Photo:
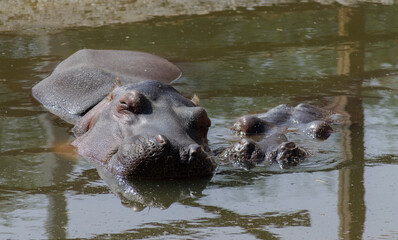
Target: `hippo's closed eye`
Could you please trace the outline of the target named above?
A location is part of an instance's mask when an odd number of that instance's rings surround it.
[[[127,92],[121,96],[117,105],[116,111],[121,114],[126,114],[131,113],[140,114],[144,112],[147,106],[148,102],[145,96],[139,92],[135,90],[129,92]]]

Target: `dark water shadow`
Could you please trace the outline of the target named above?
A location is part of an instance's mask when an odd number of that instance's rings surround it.
[[[153,180],[137,180],[123,181],[118,179],[97,167],[98,174],[106,183],[114,194],[119,197],[123,205],[135,211],[141,211],[147,207],[151,207],[163,209],[169,208],[174,203],[189,198],[198,198],[202,196],[202,192],[211,180],[212,176],[207,176],[198,178],[188,179]]]

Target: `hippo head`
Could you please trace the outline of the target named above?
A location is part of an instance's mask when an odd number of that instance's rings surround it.
[[[116,87],[109,95],[93,108],[78,121],[73,130],[77,138],[72,144],[77,148],[78,153],[92,162],[101,164],[105,169],[119,177],[126,179],[163,178],[175,178],[192,177],[212,174],[217,167],[209,154],[207,142],[207,133],[211,123],[205,110],[184,97],[171,86],[155,81],[146,81],[126,86]]]

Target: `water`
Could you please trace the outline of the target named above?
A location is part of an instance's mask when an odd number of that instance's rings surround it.
[[[67,15],[68,11],[57,14],[57,6],[49,5],[51,15],[40,15],[45,4],[39,1],[15,10],[9,6],[0,19],[0,163],[0,237],[6,239],[144,239],[275,239],[394,239],[398,237],[397,177],[398,165],[397,135],[398,117],[398,23],[397,6],[365,4],[356,7],[293,3],[271,6],[249,2],[239,5],[175,8],[157,8],[134,19],[127,19],[130,3],[103,5],[83,4],[92,15],[83,22],[84,14]],[[250,113],[259,113],[283,103],[294,105],[303,102],[332,109],[339,113],[339,124],[335,126],[336,132],[327,141],[321,142],[303,138],[292,132],[288,137],[313,151],[314,155],[300,166],[282,171],[276,166],[263,165],[249,171],[221,162],[216,175],[211,179],[141,183],[131,183],[135,188],[118,186],[115,181],[102,175],[83,159],[55,153],[54,147],[74,139],[70,131],[71,126],[46,111],[31,96],[31,86],[50,74],[58,62],[82,48],[141,50],[166,57],[179,66],[185,75],[173,85],[188,98],[196,92],[212,121],[209,137],[211,149],[220,148],[237,139],[229,129],[238,117]],[[13,13],[33,8],[32,18]]]

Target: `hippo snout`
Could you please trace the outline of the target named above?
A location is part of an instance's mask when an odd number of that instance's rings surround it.
[[[201,145],[195,143],[184,146],[179,145],[171,141],[165,135],[157,135],[146,140],[138,139],[133,142],[122,144],[119,150],[112,158],[109,162],[108,167],[112,173],[125,179],[181,178],[194,176],[211,175],[214,171],[216,166],[209,153],[205,151]]]
[[[226,148],[221,155],[221,158],[232,161],[247,168],[251,168],[264,161],[271,163],[277,163],[282,168],[287,168],[291,166],[295,166],[309,156],[309,152],[305,149],[297,145],[293,142],[288,141],[284,134],[273,134],[258,141],[248,138],[243,138],[238,142]]]

